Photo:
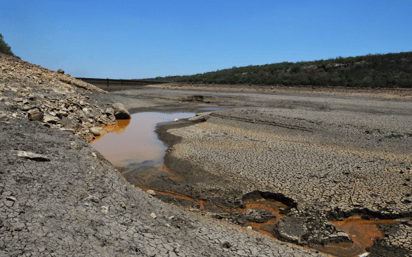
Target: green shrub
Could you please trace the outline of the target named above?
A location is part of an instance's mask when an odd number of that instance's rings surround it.
[[[4,38],[2,34],[0,34],[0,52],[6,54],[6,55],[15,56],[13,52],[12,53],[11,48],[4,40]]]

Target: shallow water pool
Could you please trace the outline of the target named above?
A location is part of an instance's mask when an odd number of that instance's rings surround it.
[[[196,114],[192,112],[184,113],[183,112],[173,113],[142,112],[131,115],[131,120],[120,121],[115,125],[110,125],[103,128],[106,133],[101,137],[91,143],[91,146],[97,150],[111,162],[114,166],[125,167],[133,167],[143,165],[149,163],[153,165],[161,164],[167,147],[163,142],[158,139],[157,135],[154,131],[157,124],[165,122],[172,122],[175,118],[182,119],[193,117]]]

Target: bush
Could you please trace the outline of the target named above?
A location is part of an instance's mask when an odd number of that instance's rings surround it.
[[[293,67],[292,65],[291,72],[296,73],[300,71],[301,69],[300,65],[294,65]]]
[[[6,54],[6,55],[15,56],[13,52],[12,53],[11,48],[4,40],[4,38],[2,34],[0,34],[0,52]]]

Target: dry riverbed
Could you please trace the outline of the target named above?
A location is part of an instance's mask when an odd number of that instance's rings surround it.
[[[0,256],[318,256],[325,252],[340,256],[356,256],[366,251],[372,256],[410,256],[412,237],[411,173],[412,107],[410,100],[402,96],[339,94],[273,90],[240,92],[233,89],[210,90],[145,87],[135,90],[108,93],[66,75],[0,54]],[[156,126],[156,134],[168,146],[162,167],[138,166],[122,174],[87,142],[97,141],[106,132],[121,132],[134,121],[123,121],[127,114],[116,102],[123,103],[130,112],[211,112],[204,116]]]
[[[100,127],[114,125],[117,111],[110,109],[115,102],[123,102],[130,108],[169,108],[173,101],[129,98],[105,93],[89,84],[78,81],[71,77],[10,57],[0,54],[0,256],[318,256],[316,252],[279,242],[239,227],[233,227],[205,220],[159,200],[128,183],[104,157],[89,145],[88,141],[98,137],[103,131]]]
[[[207,121],[185,122],[180,124],[158,127],[157,131],[161,139],[170,146],[164,160],[168,171],[143,183],[138,176],[147,176],[147,171],[137,169],[125,178],[145,189],[154,189],[159,199],[180,206],[204,216],[247,227],[284,241],[306,246],[339,256],[356,256],[367,251],[373,256],[405,256],[411,253],[412,232],[411,227],[412,208],[411,187],[412,166],[411,157],[412,134],[411,101],[406,99],[391,99],[380,97],[321,95],[286,93],[248,93],[224,91],[174,90],[147,88],[115,93],[123,96],[146,99],[156,95],[156,101],[168,103],[170,107],[194,109],[196,105],[228,106],[229,109],[216,111],[207,116]]]

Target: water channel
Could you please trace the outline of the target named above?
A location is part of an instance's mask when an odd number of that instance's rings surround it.
[[[157,198],[170,203],[171,199],[182,206],[192,206],[202,211],[213,211],[217,207],[198,199],[166,190],[160,190],[150,186],[151,180],[157,176],[165,176],[171,181],[180,181],[185,179],[177,177],[163,163],[163,159],[168,148],[158,137],[155,131],[156,125],[179,124],[180,120],[192,117],[197,113],[188,112],[160,113],[156,112],[133,113],[131,120],[120,120],[114,125],[103,126],[105,134],[90,141],[91,145],[110,161],[124,176],[128,181],[145,190],[154,189]],[[337,229],[341,229],[351,236],[353,243],[331,245],[315,247],[317,250],[338,256],[361,256],[373,243],[376,238],[382,238],[384,233],[379,230],[377,224],[398,222],[394,220],[363,220],[359,217],[351,217],[343,221],[331,221]],[[244,226],[251,226],[255,230],[273,237],[272,229],[284,216],[284,210],[293,207],[286,201],[281,201],[270,195],[277,195],[273,194],[254,194],[243,198],[244,208],[232,208],[228,205],[223,208],[229,214],[259,212],[265,216],[260,220],[247,220]]]

